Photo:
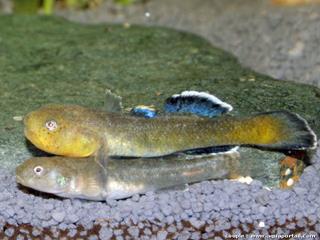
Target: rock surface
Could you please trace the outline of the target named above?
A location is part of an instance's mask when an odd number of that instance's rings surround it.
[[[87,23],[110,22],[164,26],[195,33],[205,37],[214,45],[231,52],[238,57],[241,63],[259,72],[267,74],[281,80],[285,79],[320,86],[319,76],[320,72],[318,64],[319,60],[319,54],[317,46],[319,42],[319,16],[320,4],[307,4],[313,1],[302,1],[306,3],[295,7],[285,7],[271,4],[272,0],[245,0],[231,1],[209,0],[148,0],[138,4],[122,7],[116,5],[111,1],[107,1],[98,8],[87,11],[57,11],[57,14],[73,20]]]

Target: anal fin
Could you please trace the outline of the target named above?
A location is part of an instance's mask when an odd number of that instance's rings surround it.
[[[184,152],[185,154],[190,155],[203,155],[214,154],[218,154],[230,152],[236,151],[238,150],[238,146],[233,146],[227,145],[225,146],[219,146],[204,148],[197,149],[193,149],[185,151]]]

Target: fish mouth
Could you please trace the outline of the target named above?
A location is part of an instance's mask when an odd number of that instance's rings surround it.
[[[28,140],[29,138],[29,131],[25,126],[24,130],[24,134]]]
[[[34,139],[38,139],[36,137],[36,132],[32,130],[33,128],[31,123],[30,125],[30,114],[32,113],[27,114],[24,118],[24,134],[27,139],[33,143]]]
[[[28,188],[33,189],[40,192],[52,194],[58,195],[60,194],[62,194],[66,191],[59,189],[61,190],[51,190],[46,187],[34,186],[36,185],[28,181],[24,181],[26,180],[22,177],[18,175],[16,175],[16,182],[22,186]]]
[[[29,117],[29,114],[28,114],[24,116],[23,121],[24,125],[27,125]]]
[[[33,137],[35,134],[30,130],[26,127],[24,129],[24,134],[27,139],[32,142],[33,142],[32,139],[35,139]]]
[[[24,183],[22,178],[18,177],[17,178],[17,182],[23,186],[37,191],[39,192],[51,194],[57,195],[65,193],[64,192],[63,190],[50,190],[47,188],[43,187],[43,188],[41,187],[33,186],[33,184]]]

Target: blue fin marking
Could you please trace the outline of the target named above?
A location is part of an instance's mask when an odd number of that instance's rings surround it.
[[[141,105],[140,105],[131,109],[130,113],[135,116],[147,118],[155,118],[157,116],[157,112],[156,111],[153,107]]]
[[[189,91],[185,91],[180,94],[176,94],[170,97],[166,100],[164,108],[165,108],[165,112],[172,113],[190,113],[205,117],[215,117],[230,111],[233,109],[232,106],[222,101],[213,95],[205,92]]]

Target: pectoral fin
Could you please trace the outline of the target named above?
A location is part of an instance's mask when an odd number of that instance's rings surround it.
[[[108,150],[106,145],[102,145],[97,152],[94,158],[94,161],[99,165],[101,169],[100,174],[100,179],[102,183],[103,187],[106,184],[107,180],[107,166],[109,157],[108,154]]]
[[[82,192],[82,193],[85,198],[89,198],[93,200],[101,200],[101,195],[103,195],[103,189],[104,183],[99,181],[100,179],[95,176],[93,177],[94,176],[84,179],[85,182],[84,185],[85,186]]]

